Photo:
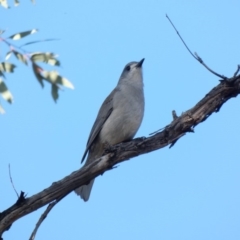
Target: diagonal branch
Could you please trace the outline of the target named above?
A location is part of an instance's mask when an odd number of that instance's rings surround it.
[[[10,181],[15,192],[18,198],[19,198],[19,196],[13,182],[11,172],[11,167],[9,163],[8,167],[9,171],[9,175]]]
[[[193,53],[188,46],[184,40],[175,26],[167,14],[166,17],[167,18],[174,29],[182,42],[188,51],[192,56],[194,58],[201,64],[209,71],[213,74],[217,76],[218,77],[219,77],[224,80],[228,80],[226,79],[228,78],[214,71],[205,64],[201,57],[199,57],[199,56],[195,51],[194,55]]]
[[[240,74],[228,80],[221,80],[219,84],[215,87],[201,100],[192,108],[188,110],[178,117],[175,112],[173,115],[173,121],[164,128],[158,131],[153,135],[147,138],[138,138],[128,142],[109,147],[106,151],[105,155],[79,170],[72,173],[61,180],[55,182],[50,186],[42,191],[26,199],[22,191],[22,198],[0,214],[0,239],[3,232],[9,229],[12,223],[24,216],[36,210],[41,207],[66,196],[72,191],[82,185],[86,184],[91,180],[109,170],[113,169],[115,165],[119,163],[142,154],[148,153],[155,150],[160,149],[169,145],[172,146],[183,136],[188,132],[193,132],[194,127],[203,122],[213,113],[219,111],[223,104],[240,93]]]
[[[55,205],[63,199],[63,197],[60,197],[60,198],[50,203],[44,212],[39,219],[29,239],[30,240],[34,240],[37,232],[41,224],[44,220]]]

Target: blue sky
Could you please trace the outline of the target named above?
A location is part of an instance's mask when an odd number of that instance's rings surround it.
[[[144,57],[145,113],[142,124],[136,136],[147,136],[152,132],[165,126],[172,120],[171,111],[175,109],[178,114],[191,108],[211,89],[218,84],[218,78],[212,75],[190,56],[164,15],[169,15],[192,51],[196,51],[210,67],[221,74],[232,76],[239,62],[240,35],[239,28],[239,16],[240,2],[232,0],[213,1],[162,1],[152,0],[112,1],[108,0],[96,1],[73,1],[60,3],[59,1],[38,1],[34,6],[28,1],[21,1],[20,7],[7,10],[0,8],[1,29],[7,29],[5,36],[18,32],[36,28],[41,31],[20,41],[19,45],[29,41],[58,37],[59,41],[41,43],[25,47],[29,51],[50,51],[59,54],[62,67],[58,69],[62,76],[66,77],[74,84],[75,89],[61,91],[57,104],[51,99],[49,83],[42,90],[30,69],[12,58],[8,60],[18,65],[14,75],[8,74],[6,82],[14,97],[14,104],[10,105],[0,100],[7,113],[0,117],[1,126],[0,197],[0,212],[16,202],[16,196],[9,179],[8,164],[10,163],[14,183],[17,191],[25,191],[30,197],[79,168],[87,139],[101,103],[115,86],[123,68],[129,61],[138,61]],[[211,240],[240,239],[240,179],[239,142],[240,102],[237,97],[226,103],[219,113],[212,115],[207,121],[196,127],[194,134],[190,133],[185,136],[171,149],[166,148],[144,155],[123,163],[116,169],[106,173],[95,181],[89,202],[85,203],[72,193],[55,206],[38,231],[36,239],[56,239],[61,240],[92,239],[117,239]],[[14,223],[10,231],[4,234],[4,240],[21,239],[28,239],[40,216],[45,209],[44,207]],[[2,42],[0,56],[2,62],[7,49]]]

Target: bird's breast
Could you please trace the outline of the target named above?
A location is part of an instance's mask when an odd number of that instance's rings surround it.
[[[142,87],[141,89],[128,87],[127,89],[117,91],[114,97],[113,102],[113,110],[111,114],[104,124],[102,129],[100,133],[100,137],[103,142],[106,142],[112,145],[116,144],[120,142],[132,139],[136,133],[139,128],[143,118],[144,110],[144,97]]]

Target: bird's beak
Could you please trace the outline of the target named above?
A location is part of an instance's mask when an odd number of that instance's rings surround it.
[[[136,66],[137,67],[141,68],[143,63],[145,59],[144,58],[138,62]]]

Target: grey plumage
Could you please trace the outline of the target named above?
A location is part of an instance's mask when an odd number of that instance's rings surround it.
[[[105,144],[115,145],[121,142],[131,140],[134,136],[139,128],[143,118],[144,110],[143,76],[142,75],[142,66],[144,59],[140,60],[142,61],[128,63],[123,70],[117,85],[103,103],[99,111],[89,136],[85,152],[84,152],[81,163],[83,162],[88,152],[88,156],[85,164],[88,164],[98,158],[101,157],[104,151]],[[89,183],[90,184],[79,187],[75,191],[84,201],[88,201],[94,180]]]

